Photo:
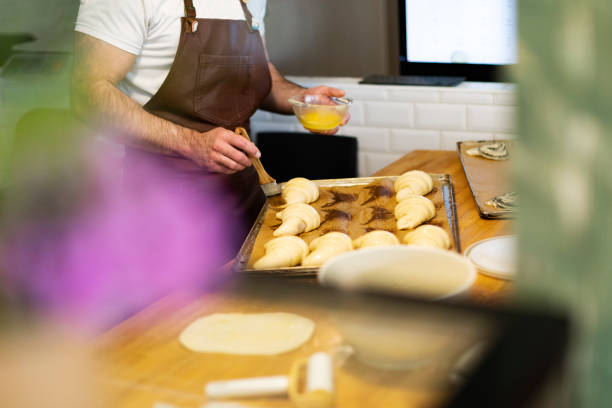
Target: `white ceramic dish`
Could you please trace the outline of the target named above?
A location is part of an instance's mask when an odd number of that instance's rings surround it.
[[[398,246],[366,248],[346,253],[335,257],[321,267],[318,276],[318,281],[324,285],[339,287],[346,289],[374,289],[415,296],[435,300],[453,297],[463,294],[472,286],[477,274],[475,269],[471,262],[462,255],[449,251],[434,248],[402,245]]]
[[[456,297],[466,293],[476,278],[476,268],[463,256],[453,252],[433,248],[413,246],[392,246],[367,248],[339,255],[323,265],[319,272],[318,279],[322,284],[348,290],[371,289],[421,297],[431,300]],[[354,349],[356,358],[365,364],[378,368],[401,370],[411,369],[434,361],[451,360],[470,345],[473,339],[466,337],[464,323],[452,316],[442,316],[424,311],[414,312],[391,310],[382,315],[377,311],[357,315],[349,313],[331,315],[345,342]]]
[[[483,240],[470,245],[465,251],[465,255],[483,274],[497,278],[502,279],[510,280],[514,279],[516,272],[516,236],[501,236]]]

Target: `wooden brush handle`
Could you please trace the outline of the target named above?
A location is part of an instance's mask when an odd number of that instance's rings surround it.
[[[261,162],[258,158],[251,156],[249,157],[253,164],[258,174],[260,183],[261,185],[270,183],[274,183],[277,181],[269,175],[264,168]],[[250,141],[250,137],[245,129],[241,127],[237,127],[235,130],[235,133],[241,136]]]

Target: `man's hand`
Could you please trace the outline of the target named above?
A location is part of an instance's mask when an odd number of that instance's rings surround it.
[[[259,158],[261,154],[257,147],[251,142],[229,130],[219,127],[203,133],[192,131],[186,132],[183,138],[185,146],[185,150],[184,154],[199,165],[205,167],[211,171],[226,174],[232,174],[245,169],[252,164],[248,156],[253,156]]]
[[[342,97],[345,95],[345,91],[340,89],[326,86],[319,86],[307,89],[302,92],[303,95],[318,95],[325,96],[329,97],[330,102],[332,97]]]
[[[345,91],[340,89],[335,88],[326,86],[318,86],[308,89],[304,89],[302,93],[304,95],[320,95],[329,98],[329,102],[331,105],[333,97],[342,97],[345,95]],[[315,133],[323,134],[332,135],[338,132],[339,128],[338,126],[334,129],[325,131],[308,129],[310,132]],[[343,126],[350,120],[350,114],[347,115],[339,126]],[[322,99],[325,100],[325,98]]]

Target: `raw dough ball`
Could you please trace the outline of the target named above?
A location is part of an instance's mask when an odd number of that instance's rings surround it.
[[[409,194],[426,195],[433,189],[433,178],[428,174],[419,170],[413,170],[402,174],[402,175],[397,178],[394,184],[394,188],[396,192],[396,197],[397,201],[400,201]]]
[[[406,197],[395,206],[394,215],[398,221],[397,226],[398,229],[411,229],[434,217],[436,212],[433,202],[425,197],[415,194]]]
[[[450,248],[451,243],[449,235],[443,228],[432,225],[423,225],[406,234],[403,239],[403,243],[410,245],[416,245],[434,247],[445,249]]]
[[[310,205],[302,203],[296,203],[288,206],[283,210],[276,214],[276,218],[281,219],[282,223],[273,233],[274,236],[290,235],[296,235],[313,230],[319,227],[321,221],[319,213]]]
[[[319,266],[331,258],[341,253],[353,250],[351,238],[346,234],[339,232],[330,232],[313,240],[309,246],[312,252],[306,257],[302,263],[302,266]]]
[[[294,178],[288,181],[283,188],[282,192],[282,196],[286,203],[288,205],[296,203],[310,203],[316,201],[319,196],[319,189],[315,183],[305,178],[297,177],[299,178]]]
[[[400,245],[399,241],[396,236],[392,233],[388,231],[382,230],[375,230],[365,234],[353,241],[353,244],[356,249],[368,247],[385,246]]]
[[[314,323],[309,319],[290,313],[262,313],[258,314],[224,313],[216,313],[196,320],[183,330],[179,338],[180,343],[190,350],[198,352],[223,353],[245,355],[271,355],[283,353],[297,348],[303,344],[311,337],[314,330]]]
[[[271,269],[287,267],[298,265],[307,255],[309,251],[308,246],[304,240],[295,236],[282,236],[269,241],[264,245],[265,251],[265,255],[256,261],[253,266],[256,269]]]

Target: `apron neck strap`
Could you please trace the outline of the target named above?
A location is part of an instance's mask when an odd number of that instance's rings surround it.
[[[247,5],[248,0],[238,0],[243,10],[248,28],[251,33],[254,29],[253,24],[253,17],[248,8]]]
[[[193,0],[184,0],[185,13],[186,17],[191,18],[196,18],[196,10],[193,4]]]
[[[238,0],[242,8],[244,13],[247,26],[250,32],[253,32],[255,27],[253,27],[253,17],[248,8],[247,5],[248,0]],[[189,19],[196,19],[196,10],[193,4],[193,0],[184,0],[185,15]]]

